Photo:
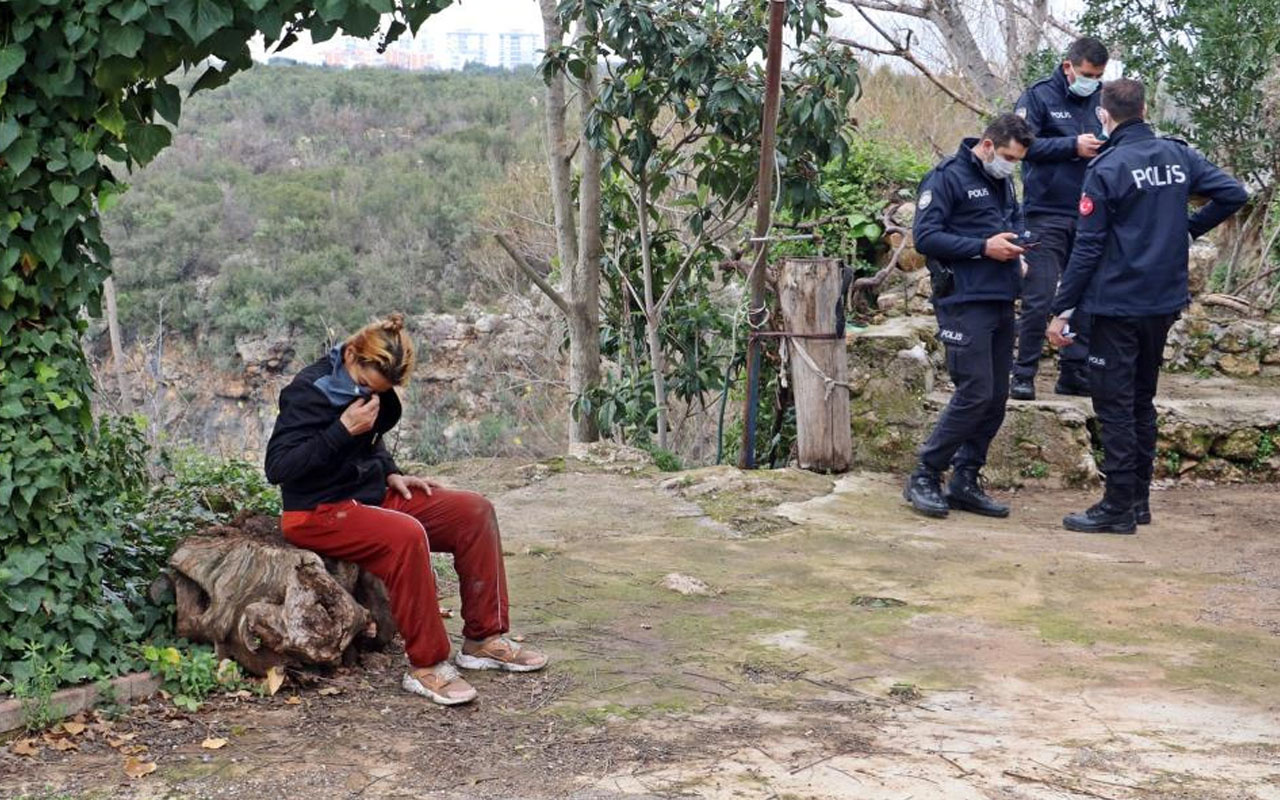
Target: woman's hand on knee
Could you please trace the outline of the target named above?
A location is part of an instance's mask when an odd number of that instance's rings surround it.
[[[400,474],[393,474],[388,476],[386,481],[389,488],[406,499],[411,499],[413,489],[419,489],[429,496],[432,494],[432,489],[439,485],[425,478],[414,476],[408,476]]]

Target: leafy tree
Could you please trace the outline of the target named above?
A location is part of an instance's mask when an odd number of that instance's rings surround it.
[[[591,65],[602,65],[597,102],[585,110],[587,141],[603,152],[605,187],[620,191],[633,208],[629,214],[615,207],[616,224],[607,230],[605,251],[625,252],[619,243],[638,244],[638,265],[626,257],[613,260],[621,286],[609,302],[633,305],[645,335],[648,373],[652,380],[657,447],[668,449],[668,338],[664,328],[672,302],[699,307],[706,297],[683,293],[688,274],[705,272],[722,257],[722,242],[741,228],[742,217],[752,206],[764,93],[762,54],[768,43],[763,4],[748,2],[658,2],[651,0],[563,0],[559,10],[565,23],[575,20],[594,34],[548,53],[543,71],[582,78]],[[823,164],[844,155],[849,129],[847,111],[857,92],[856,63],[847,51],[820,39],[806,43],[813,34],[824,32],[831,12],[825,2],[788,0],[787,21],[795,43],[785,75],[777,145],[782,182],[778,198],[787,208],[812,208],[821,200],[815,182]]]
[[[1232,291],[1245,242],[1258,242],[1257,233],[1265,228],[1280,168],[1280,141],[1275,134],[1280,121],[1280,0],[1100,0],[1090,5],[1081,21],[1085,28],[1120,47],[1126,70],[1144,78],[1152,95],[1149,99],[1163,125],[1188,137],[1196,146],[1250,184],[1256,198],[1251,211],[1244,217],[1243,228],[1227,271],[1225,290]],[[1248,256],[1255,264],[1275,242],[1274,235],[1266,246]],[[1264,96],[1269,83],[1275,96]]]
[[[120,641],[129,631],[120,624],[120,606],[102,579],[100,544],[109,498],[137,475],[116,473],[94,433],[89,400],[90,378],[79,343],[82,309],[96,313],[110,260],[98,212],[113,205],[124,188],[114,171],[151,161],[173,138],[168,124],[178,125],[182,103],[180,90],[166,76],[210,61],[191,91],[216,87],[252,64],[248,42],[260,32],[269,47],[286,48],[303,31],[322,42],[341,29],[354,35],[374,36],[386,12],[394,15],[382,38],[391,41],[449,3],[443,0],[13,0],[0,6],[0,294],[0,506],[6,509],[0,520],[0,637],[0,671],[8,671],[24,640],[38,642],[50,653],[58,643],[71,642],[82,662],[106,662],[118,658]]]

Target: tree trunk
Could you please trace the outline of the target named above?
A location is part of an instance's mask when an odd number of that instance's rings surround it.
[[[600,382],[600,267],[603,249],[601,229],[601,197],[602,153],[589,145],[584,135],[581,140],[581,174],[579,184],[579,215],[580,228],[576,261],[572,262],[569,390],[573,400],[590,395]],[[570,443],[590,443],[600,439],[597,417],[593,409],[591,414],[581,414],[570,422]],[[597,89],[597,73],[594,67],[587,71],[582,82],[579,107],[587,110],[595,104]],[[582,124],[586,124],[586,114],[584,110]]]
[[[557,251],[564,280],[571,281],[571,270],[578,258],[578,245],[571,191],[571,148],[566,129],[566,80],[564,74],[556,71],[547,83],[545,97],[546,109],[547,153],[555,228],[557,237]],[[549,51],[563,44],[564,30],[558,14],[556,0],[539,0],[544,31],[545,48]]]
[[[788,340],[796,415],[799,463],[802,468],[820,472],[841,472],[848,469],[852,456],[851,425],[847,355],[844,341],[796,337]],[[779,300],[786,330],[795,334],[833,335],[837,329],[836,308],[840,295],[840,271],[838,261],[831,258],[785,259],[779,279]]]
[[[665,387],[665,366],[661,342],[661,324],[663,313],[658,307],[655,299],[648,214],[648,188],[646,179],[641,176],[636,204],[639,225],[646,326],[657,413],[657,446],[663,449],[668,449],[668,423]]]
[[[121,410],[125,415],[132,412],[132,392],[125,375],[124,354],[118,319],[117,301],[113,277],[108,276],[104,283],[104,296],[107,317],[109,338],[115,375],[120,398]]]
[[[292,547],[281,537],[277,517],[258,516],[240,519],[230,525],[212,527],[184,540],[169,559],[171,581],[176,597],[176,633],[191,640],[213,644],[219,657],[234,658],[246,671],[263,676],[272,666],[334,665],[355,660],[354,644],[367,649],[384,647],[397,633],[383,582],[353,564],[320,557],[313,552]]]
[[[990,66],[977,43],[959,0],[931,0],[927,6],[927,17],[936,26],[957,67],[970,81],[972,85],[989,103],[994,104],[1003,98],[1005,88]]]

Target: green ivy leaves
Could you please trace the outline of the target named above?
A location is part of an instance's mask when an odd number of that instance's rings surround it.
[[[111,257],[96,214],[123,190],[111,171],[150,163],[170,142],[181,115],[181,94],[164,78],[176,70],[196,68],[215,57],[221,64],[207,68],[192,91],[214,88],[252,65],[248,42],[260,29],[269,44],[277,43],[286,20],[320,40],[343,28],[360,36],[374,33],[386,12],[396,14],[387,41],[449,4],[445,0],[145,0],[21,0],[5,3],[0,14],[0,382],[0,541],[0,674],[9,674],[26,641],[72,647],[81,660],[70,676],[89,674],[91,662],[110,672],[128,664],[121,642],[141,629],[114,595],[120,591],[98,557],[112,542],[110,506],[137,478],[101,452],[90,409],[91,379],[79,341],[82,311],[96,309]]]

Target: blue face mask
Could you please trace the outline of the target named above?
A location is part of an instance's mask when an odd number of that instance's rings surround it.
[[[1077,74],[1074,81],[1068,87],[1070,92],[1080,97],[1087,97],[1096,92],[1103,82],[1099,79],[1091,78]]]
[[[346,369],[342,357],[342,346],[338,345],[331,349],[329,356],[331,364],[331,373],[316,380],[315,386],[323,392],[331,404],[335,406],[344,406],[361,397],[368,397],[373,393],[369,388],[357,385]]]

